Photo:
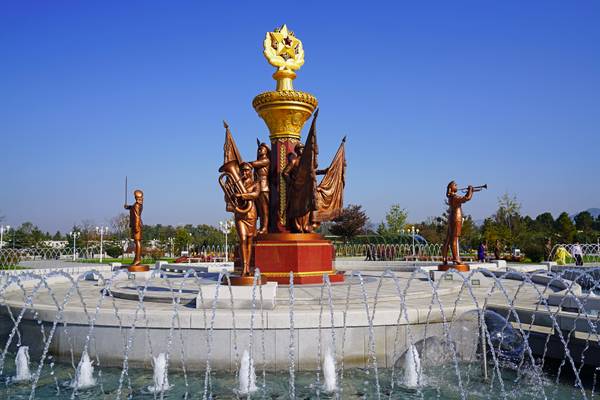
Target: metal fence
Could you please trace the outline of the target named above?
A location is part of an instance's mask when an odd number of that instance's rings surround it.
[[[441,244],[374,244],[370,243],[362,244],[340,243],[334,243],[336,258],[349,257],[360,257],[370,261],[392,261],[397,260],[432,261],[441,259]]]
[[[31,261],[67,260],[73,260],[83,258],[93,258],[95,254],[99,254],[99,246],[91,246],[83,248],[76,248],[74,253],[73,248],[63,248],[63,249],[39,247],[40,248],[24,248],[18,249],[8,248],[0,249],[0,267],[4,268],[17,266],[20,262]]]
[[[569,255],[573,255],[573,250],[576,245],[579,245],[581,249],[583,257],[583,261],[586,263],[600,263],[600,243],[560,243],[555,245],[554,245],[550,253],[549,260],[554,261],[557,257],[560,248],[565,249]],[[573,257],[568,257],[566,262],[574,262]]]

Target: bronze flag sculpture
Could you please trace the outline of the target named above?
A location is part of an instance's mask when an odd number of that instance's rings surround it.
[[[345,183],[345,137],[332,162],[331,166],[323,170],[318,170],[318,149],[316,133],[316,122],[318,115],[318,109],[314,115],[305,146],[297,145],[295,154],[289,154],[288,163],[282,174],[288,183],[288,203],[287,212],[289,219],[288,225],[292,231],[305,233],[312,232],[323,221],[331,220],[338,216],[343,206],[343,191]],[[321,183],[317,186],[317,175],[325,175]]]

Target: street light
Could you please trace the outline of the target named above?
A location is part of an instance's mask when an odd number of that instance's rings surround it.
[[[0,249],[3,248],[4,243],[3,238],[5,231],[7,234],[11,227],[8,225],[4,226],[0,226]]]
[[[81,233],[77,231],[73,231],[69,232],[69,234],[73,239],[73,262],[76,258],[76,239],[80,237]]]
[[[174,256],[174,238],[172,237],[170,237],[167,239],[170,244],[171,248],[171,258],[175,257]]]
[[[96,227],[96,231],[100,234],[100,263],[102,263],[103,259],[103,238],[104,234],[108,233],[108,227],[104,226],[100,227]]]
[[[413,225],[410,229],[402,230],[407,234],[411,234],[412,238],[412,253],[413,257],[416,256],[415,247],[415,235],[419,233],[419,229],[415,229],[415,228]]]
[[[230,230],[233,226],[233,221],[229,220],[225,220],[227,221],[219,221],[220,228],[222,232],[225,236],[225,262],[228,262],[228,234]]]

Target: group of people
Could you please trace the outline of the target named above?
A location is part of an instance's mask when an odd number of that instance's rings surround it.
[[[559,246],[556,251],[554,255],[554,261],[559,265],[563,265],[567,264],[567,257],[572,257],[575,261],[576,266],[584,266],[583,257],[583,251],[581,245],[577,241],[571,248],[570,252],[563,246]]]
[[[489,258],[487,255],[487,251],[488,247],[487,243],[483,242],[481,242],[478,247],[477,254],[477,260],[480,262],[484,262],[488,260]],[[502,245],[500,241],[501,240],[496,240],[494,248],[494,259],[498,260],[501,259],[502,253]]]

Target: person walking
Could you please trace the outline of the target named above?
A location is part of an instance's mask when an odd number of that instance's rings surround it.
[[[486,247],[484,243],[482,241],[479,245],[478,250],[478,258],[479,262],[485,262],[486,252]]]
[[[500,240],[496,240],[495,245],[494,252],[494,256],[496,260],[499,260],[501,256],[501,245]]]

